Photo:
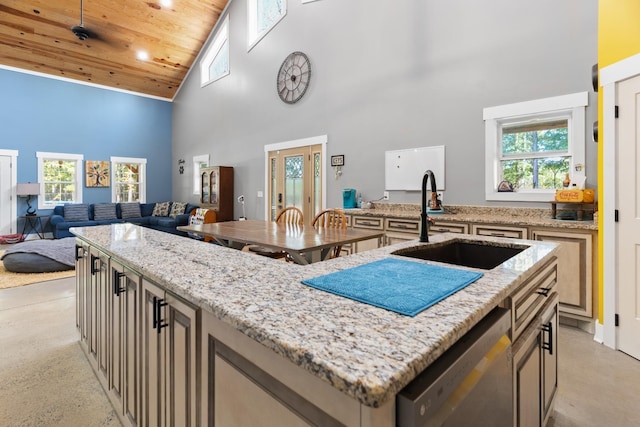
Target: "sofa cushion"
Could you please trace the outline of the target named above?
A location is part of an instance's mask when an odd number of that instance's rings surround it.
[[[154,209],[152,213],[152,216],[160,216],[165,217],[169,216],[169,212],[170,204],[172,202],[158,202],[157,204],[156,202]]]
[[[125,219],[130,218],[137,218],[141,217],[141,208],[139,202],[135,202],[131,203],[120,203],[121,214],[121,218]]]
[[[155,225],[162,227],[174,227],[177,225],[175,219],[167,217],[159,217],[156,219],[156,223]]]
[[[100,204],[94,204],[94,220],[100,221],[101,220],[110,220],[117,219],[116,210],[116,203],[102,203]]]
[[[185,210],[188,203],[186,202],[173,202],[171,206],[171,210],[169,214],[169,217],[174,218],[177,216],[185,213]]]
[[[89,212],[88,205],[84,204],[69,204],[64,206],[64,219],[66,222],[87,221],[89,220]]]

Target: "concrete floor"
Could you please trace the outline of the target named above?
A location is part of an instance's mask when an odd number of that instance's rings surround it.
[[[0,291],[0,426],[63,426],[67,427],[120,426],[118,419],[80,347],[75,326],[75,286],[73,277]],[[593,341],[592,336],[581,330],[562,325],[559,334],[559,388],[555,416],[549,424],[553,427],[597,427],[608,426],[625,427],[640,426],[640,362],[620,352],[614,351]]]

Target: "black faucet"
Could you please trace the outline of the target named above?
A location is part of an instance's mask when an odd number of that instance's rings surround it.
[[[423,176],[422,185],[421,190],[422,190],[421,219],[421,228],[419,240],[421,242],[428,242],[428,224],[430,219],[427,215],[427,199],[426,195],[427,183],[430,177],[431,181],[431,193],[437,193],[437,187],[434,174],[431,170],[426,170]]]

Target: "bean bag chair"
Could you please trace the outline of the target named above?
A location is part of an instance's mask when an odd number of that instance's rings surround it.
[[[0,259],[7,271],[22,273],[28,273],[49,272],[70,270],[75,268],[75,238],[72,237],[54,240],[34,240],[22,242],[6,250]]]

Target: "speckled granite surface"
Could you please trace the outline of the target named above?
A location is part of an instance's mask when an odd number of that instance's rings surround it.
[[[551,243],[476,236],[468,236],[445,233],[431,238],[432,243],[464,238],[507,245],[522,244],[530,247],[495,269],[485,272],[481,279],[412,318],[320,291],[299,283],[304,278],[310,278],[391,256],[392,251],[421,244],[414,241],[305,266],[284,262],[128,224],[107,225],[72,229],[73,233],[114,256],[149,278],[215,316],[255,340],[366,405],[377,407],[390,399],[542,265],[553,256],[555,245]]]
[[[598,230],[597,223],[592,220],[577,221],[569,220],[559,220],[551,218],[551,209],[535,208],[494,207],[478,206],[461,206],[445,206],[444,213],[429,215],[438,222],[457,222],[491,224],[505,224],[519,226],[535,226],[568,229]],[[377,216],[420,219],[420,206],[416,204],[407,204],[375,202],[372,209],[345,209],[345,213],[354,215]],[[563,206],[558,205],[559,212]]]

